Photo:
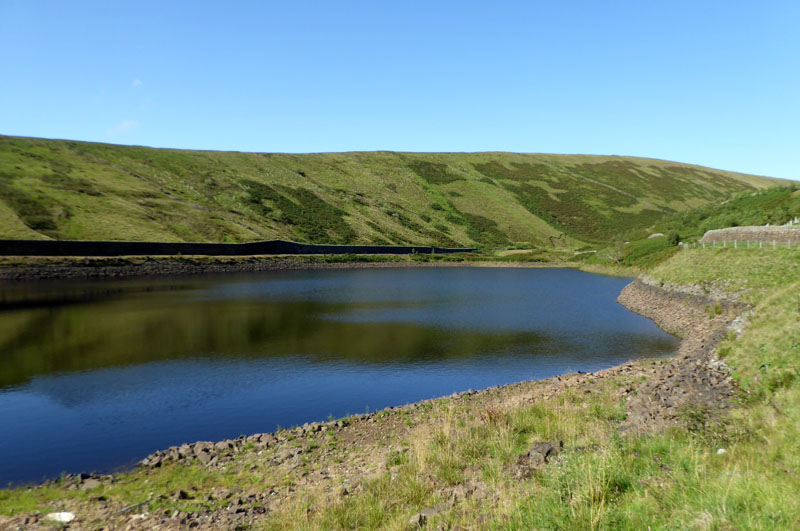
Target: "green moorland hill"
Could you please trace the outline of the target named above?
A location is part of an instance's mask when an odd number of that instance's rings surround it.
[[[243,242],[277,238],[316,243],[401,244],[455,246],[505,246],[521,242],[536,246],[571,246],[608,241],[613,235],[651,225],[664,215],[723,201],[733,195],[779,184],[780,180],[658,160],[627,157],[498,153],[412,153],[378,152],[326,153],[301,155],[177,150],[0,136],[0,238],[42,239]]]

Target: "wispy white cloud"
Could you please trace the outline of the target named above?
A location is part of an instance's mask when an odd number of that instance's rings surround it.
[[[106,136],[115,136],[132,129],[138,126],[138,122],[134,120],[124,120],[109,128],[106,132]]]
[[[134,87],[139,87],[143,85],[142,81],[138,78],[133,80],[132,85]]]

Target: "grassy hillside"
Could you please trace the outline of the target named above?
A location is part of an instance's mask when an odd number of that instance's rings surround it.
[[[430,244],[449,246],[473,245],[502,246],[518,242],[575,247],[586,243],[608,241],[613,235],[652,224],[664,215],[728,199],[733,194],[779,184],[777,180],[652,159],[615,157],[497,153],[435,154],[382,152],[311,154],[298,155],[174,150],[43,139],[0,137],[0,238],[242,242],[277,238],[319,243]]]

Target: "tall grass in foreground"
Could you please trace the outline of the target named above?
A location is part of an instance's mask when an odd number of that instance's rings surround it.
[[[720,278],[731,281],[727,284],[717,283],[717,287],[746,290],[746,298],[756,303],[747,330],[739,339],[731,335],[719,348],[743,390],[742,405],[725,424],[708,426],[687,421],[686,426],[661,435],[631,439],[610,438],[597,452],[574,456],[567,467],[547,469],[538,482],[546,488],[520,501],[517,512],[500,526],[508,528],[659,529],[792,529],[800,526],[800,500],[796,495],[800,486],[800,391],[796,381],[800,367],[800,315],[798,311],[799,279],[800,252],[741,251],[684,251],[652,272],[655,277],[668,281],[710,283]]]
[[[800,527],[800,391],[796,379],[800,365],[800,331],[797,304],[800,282],[789,283],[800,265],[797,252],[739,252],[698,250],[682,252],[654,270],[655,277],[667,281],[708,283],[720,278],[729,278],[728,289],[746,289],[746,298],[755,304],[750,325],[742,337],[730,336],[719,348],[743,389],[742,404],[725,423],[701,423],[687,410],[683,426],[658,435],[620,438],[614,421],[624,417],[624,408],[614,388],[626,382],[610,382],[597,394],[573,391],[539,403],[502,403],[493,411],[474,411],[468,403],[442,409],[428,431],[419,432],[406,446],[410,449],[389,459],[385,474],[367,483],[364,489],[345,498],[319,496],[305,500],[274,519],[268,527],[408,529],[410,515],[454,498],[426,522],[430,528],[570,529],[791,529]],[[563,439],[567,449],[547,466],[524,481],[514,480],[508,470],[532,441]],[[474,490],[471,496],[452,498],[459,486]]]
[[[429,424],[414,432],[410,440],[401,442],[404,450],[390,453],[383,474],[365,482],[361,490],[343,498],[324,494],[311,495],[276,516],[266,528],[277,529],[289,527],[316,529],[386,528],[391,529],[407,529],[410,516],[422,509],[436,507],[436,512],[427,523],[434,528],[437,524],[487,527],[511,519],[518,510],[517,504],[544,488],[538,481],[509,480],[518,455],[528,450],[533,441],[561,439],[569,448],[588,448],[603,444],[615,435],[614,420],[623,415],[620,406],[615,403],[612,385],[599,394],[588,396],[580,392],[571,392],[531,405],[517,401],[505,403],[486,409],[477,409],[468,401],[449,402],[434,410]],[[558,468],[567,466],[568,460],[558,460],[551,465]]]

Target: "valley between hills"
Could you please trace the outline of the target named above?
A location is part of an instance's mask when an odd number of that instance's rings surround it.
[[[217,442],[190,442],[150,454],[131,470],[115,474],[72,474],[40,484],[0,490],[0,528],[243,529],[487,529],[791,529],[800,523],[800,450],[800,411],[798,309],[800,241],[782,246],[692,246],[707,230],[746,225],[785,224],[800,216],[800,193],[794,183],[670,162],[636,158],[496,153],[455,154],[361,153],[292,155],[182,151],[0,136],[0,237],[7,239],[52,239],[187,242],[244,242],[278,238],[310,243],[425,245],[478,248],[473,254],[376,256],[91,258],[3,257],[0,262],[0,287],[10,294],[16,280],[320,268],[418,266],[556,266],[637,278],[621,292],[619,302],[682,339],[678,351],[668,358],[636,359],[609,369],[456,394],[452,396]]]

